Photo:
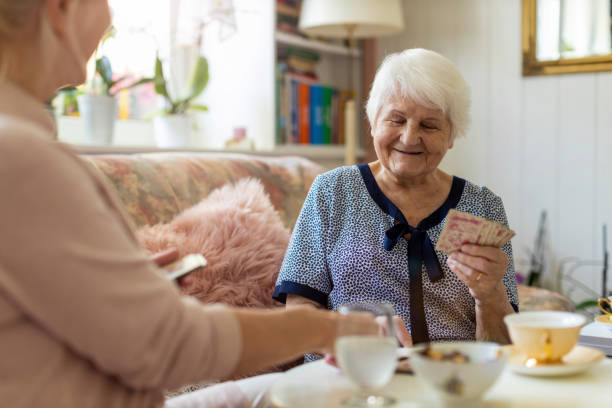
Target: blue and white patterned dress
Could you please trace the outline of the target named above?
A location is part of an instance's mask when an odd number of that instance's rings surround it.
[[[474,340],[476,333],[475,304],[467,286],[446,266],[447,254],[433,250],[439,237],[448,211],[453,208],[508,225],[501,199],[485,187],[480,187],[454,176],[449,196],[443,205],[414,228],[408,225],[400,211],[381,191],[368,165],[338,168],[316,177],[298,219],[284,259],[273,297],[284,303],[288,294],[299,295],[317,302],[332,310],[344,303],[356,301],[386,301],[393,305],[397,314],[406,322],[415,342],[445,340]],[[502,248],[510,260],[503,282],[513,308],[518,311],[518,300],[511,243]]]

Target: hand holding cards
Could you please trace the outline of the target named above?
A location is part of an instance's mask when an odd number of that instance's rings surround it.
[[[189,254],[184,257],[162,268],[166,273],[167,279],[171,280],[175,280],[192,272],[207,265],[206,259],[200,254]]]
[[[463,244],[473,244],[500,248],[508,242],[515,235],[514,231],[499,223],[467,213],[451,209],[447,215],[447,219],[436,245],[436,250],[449,254],[460,249]]]

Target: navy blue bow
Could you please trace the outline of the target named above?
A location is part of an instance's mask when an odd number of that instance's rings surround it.
[[[439,281],[442,277],[441,270],[438,259],[426,231],[418,228],[413,228],[404,222],[400,222],[386,231],[384,241],[384,246],[387,251],[393,250],[399,238],[409,233],[411,238],[408,241],[408,263],[410,287],[410,320],[411,334],[414,344],[429,342],[429,337],[424,306],[424,297],[422,287],[422,266],[424,261],[429,278],[432,282]]]
[[[424,262],[429,277],[431,282],[436,282],[442,278],[442,274],[438,259],[432,244],[426,232],[420,229],[412,227],[405,223],[398,223],[386,231],[384,239],[384,248],[388,251],[392,251],[398,240],[403,236],[409,233],[411,236],[408,242],[409,250],[409,261],[413,262],[415,267],[418,261],[418,271],[420,271],[422,263]]]

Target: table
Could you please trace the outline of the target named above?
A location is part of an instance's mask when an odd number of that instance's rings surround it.
[[[529,377],[516,374],[506,367],[493,387],[485,394],[482,408],[541,408],[545,407],[558,408],[603,408],[612,406],[612,359],[606,358],[601,363],[584,373],[565,377]],[[338,368],[331,366],[322,361],[316,361],[291,369],[281,376],[270,389],[268,397],[271,405],[278,408],[301,408],[338,407],[343,399],[352,393],[354,389]],[[394,397],[398,401],[393,408],[431,408],[441,406],[434,395],[425,387],[415,375],[396,374],[391,381],[380,393]]]

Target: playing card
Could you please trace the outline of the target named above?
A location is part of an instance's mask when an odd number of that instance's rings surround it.
[[[199,268],[203,267],[207,265],[207,260],[200,254],[189,254],[184,257],[162,268],[166,273],[166,277],[170,280],[174,280],[191,272]]]
[[[509,241],[516,234],[512,230],[501,224],[475,215],[451,209],[448,214],[445,224],[436,245],[436,250],[449,254],[454,251],[459,250],[463,244],[476,244],[486,246],[494,246],[499,248]]]

